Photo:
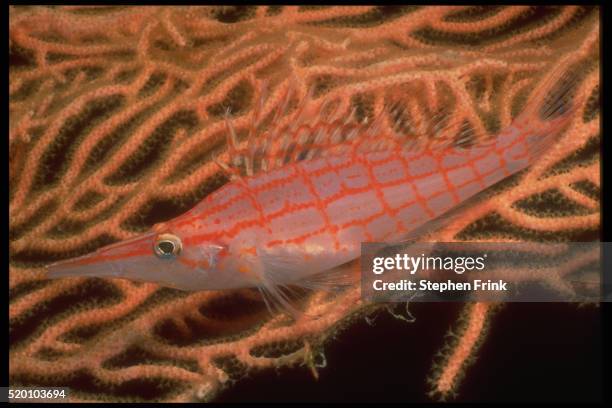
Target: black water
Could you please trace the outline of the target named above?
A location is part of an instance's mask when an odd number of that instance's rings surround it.
[[[273,370],[252,374],[220,394],[215,401],[222,402],[428,402],[426,378],[430,373],[433,354],[442,347],[444,333],[452,326],[461,305],[449,303],[423,303],[413,305],[411,310],[418,320],[410,325],[387,314],[380,314],[373,326],[368,325],[363,319],[341,333],[337,339],[326,346],[327,367],[319,370],[320,378],[316,382],[306,367]],[[477,361],[468,369],[454,402],[597,402],[603,399],[602,310],[594,307],[580,308],[573,304],[542,303],[536,304],[516,303],[508,305],[498,313],[492,322],[486,339],[479,351]]]

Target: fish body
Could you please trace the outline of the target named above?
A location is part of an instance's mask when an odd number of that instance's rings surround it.
[[[230,183],[209,196],[196,209],[172,223],[174,231],[185,231],[183,245],[196,246],[214,242],[226,247],[233,256],[220,256],[218,265],[221,270],[237,270],[245,272],[246,278],[256,259],[260,259],[263,269],[285,268],[286,274],[281,275],[284,283],[300,280],[355,259],[359,256],[361,242],[393,242],[441,215],[474,195],[526,166],[529,161],[526,143],[518,139],[516,144],[471,149],[467,155],[464,151],[453,155],[453,149],[438,152],[376,152],[361,154],[349,154],[293,163],[239,182]],[[237,275],[235,280],[248,286],[249,280]]]
[[[108,246],[88,255],[48,266],[49,277],[76,276],[113,276],[158,283],[186,290],[225,289],[247,287],[265,288],[283,304],[285,298],[274,288],[284,285],[308,283],[310,279],[359,257],[361,242],[397,242],[460,205],[494,184],[532,164],[558,137],[570,117],[565,99],[558,97],[545,103],[543,119],[542,110],[528,109],[489,143],[463,148],[448,145],[441,148],[406,149],[401,146],[383,151],[346,149],[339,153],[305,160],[297,160],[249,176],[237,177],[210,195],[188,212],[170,221],[157,225],[149,232],[133,239]],[[314,124],[299,128],[314,133],[318,127]],[[354,125],[349,131],[360,133],[367,131]],[[350,129],[337,125],[335,131]]]

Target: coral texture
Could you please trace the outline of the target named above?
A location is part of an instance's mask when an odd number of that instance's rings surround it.
[[[300,99],[312,88],[311,102],[334,101],[341,113],[354,108],[359,119],[385,114],[387,126],[422,137],[432,136],[425,123],[438,114],[455,119],[478,137],[488,138],[510,123],[548,71],[563,63],[584,74],[573,97],[579,108],[566,134],[536,165],[505,182],[469,212],[427,238],[446,241],[469,240],[591,241],[599,236],[599,9],[580,7],[465,7],[367,7],[63,7],[10,7],[9,203],[10,207],[10,376],[12,385],[69,385],[72,401],[212,400],[218,391],[251,369],[304,364],[316,373],[326,341],[343,326],[381,306],[362,304],[359,287],[334,294],[315,292],[304,301],[309,316],[295,321],[283,315],[270,316],[255,290],[188,293],[124,280],[76,278],[46,281],[43,266],[54,261],[84,254],[106,244],[131,237],[159,222],[178,216],[228,180],[211,158],[227,161],[223,115],[229,107],[240,139],[244,143],[264,81],[268,94],[262,107],[263,116],[272,116],[292,80]],[[497,304],[469,304],[430,379],[432,393],[444,397],[451,395],[480,343]]]

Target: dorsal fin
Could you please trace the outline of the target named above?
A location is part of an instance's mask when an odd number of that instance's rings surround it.
[[[367,117],[362,121],[357,120],[355,109],[341,111],[339,101],[330,98],[317,101],[313,97],[315,87],[311,87],[292,112],[287,112],[292,98],[296,93],[296,79],[291,77],[279,104],[266,130],[260,132],[265,95],[265,86],[261,87],[252,116],[252,121],[248,128],[248,138],[241,148],[238,142],[236,132],[232,124],[229,109],[225,117],[227,132],[227,143],[230,160],[229,165],[218,164],[232,176],[251,176],[294,162],[350,153],[364,153],[389,150],[416,151],[430,150],[436,151],[453,146],[460,148],[465,142],[476,140],[473,128],[464,123],[457,123],[449,112],[441,111],[411,124],[411,129],[425,129],[425,133],[415,131],[397,130],[402,124],[402,114],[406,109],[398,100],[391,104],[390,109],[381,108],[370,121]],[[289,119],[280,120],[289,113]]]

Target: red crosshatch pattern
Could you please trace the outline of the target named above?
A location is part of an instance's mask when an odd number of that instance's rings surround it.
[[[427,151],[419,153],[397,150],[386,157],[376,160],[380,153],[351,153],[339,159],[337,165],[328,159],[316,159],[320,163],[297,162],[256,176],[257,183],[244,183],[233,197],[222,204],[215,206],[216,194],[209,195],[207,209],[198,215],[203,219],[211,219],[236,202],[243,203],[241,215],[222,221],[223,228],[218,231],[195,234],[189,237],[186,242],[195,245],[208,241],[231,238],[244,229],[254,226],[267,226],[276,219],[311,208],[316,209],[320,214],[320,224],[310,232],[278,240],[271,234],[272,239],[265,243],[268,247],[290,243],[301,243],[311,236],[330,233],[333,237],[335,249],[339,249],[342,244],[337,237],[342,230],[357,226],[362,227],[368,240],[383,240],[386,236],[409,231],[415,225],[397,216],[402,210],[416,204],[426,215],[428,219],[420,219],[420,223],[434,218],[467,198],[460,190],[471,183],[477,182],[481,191],[511,172],[503,157],[506,151],[518,144],[525,143],[524,139],[516,138],[513,142],[500,149],[494,145],[463,151],[449,150],[462,158],[455,166],[443,166],[442,161],[448,151]],[[359,202],[358,198],[374,198],[381,210],[363,217],[338,217],[336,213],[330,215],[330,208],[344,200],[356,199],[352,207],[357,213],[373,203]],[[301,186],[303,191],[298,202],[293,201],[291,194],[286,194],[282,205],[276,205],[278,210],[271,212],[264,203],[253,200],[272,190],[282,193],[289,185],[292,191]],[[365,228],[369,223],[384,216],[392,217],[396,224],[395,231],[388,232],[382,236]],[[399,186],[409,186],[414,195],[409,194],[398,204],[391,206],[385,196],[386,189]],[[429,171],[413,176],[409,164],[423,158],[431,158],[437,165]],[[400,163],[403,175],[387,182],[380,182],[375,174],[383,174],[387,165]],[[426,196],[419,192],[428,189],[427,179],[439,174],[445,187]],[[483,171],[475,164],[484,159],[500,163]],[[449,174],[460,171],[472,175],[460,181],[450,179]],[[347,175],[360,182],[358,187],[347,187]],[[177,222],[178,227],[191,222],[188,218]],[[449,202],[438,204],[441,197],[451,197]],[[366,180],[359,180],[361,168],[365,171]],[[527,158],[527,149],[522,149],[524,154],[513,159]],[[322,196],[321,191],[331,192],[326,196]]]
[[[396,239],[444,213],[474,195],[528,164],[529,160],[525,124],[519,121],[499,135],[497,142],[462,150],[454,147],[437,150],[428,147],[420,152],[396,146],[389,151],[357,152],[358,142],[346,153],[318,159],[291,162],[286,165],[239,180],[212,194],[192,210],[168,224],[167,228],[179,229],[187,227],[190,232],[183,237],[184,245],[200,245],[210,242],[226,242],[250,229],[257,229],[259,246],[270,248],[291,244],[306,244],[310,238],[328,236],[334,251],[347,251],[356,249],[355,236],[362,237],[363,241],[382,241]],[[126,252],[106,254],[104,250],[75,262],[81,265],[147,255],[152,249],[144,242],[133,242]],[[346,134],[353,130],[372,131],[336,121],[332,123],[320,123],[311,128],[305,125],[299,127],[299,132],[313,133],[322,128],[332,134]],[[200,265],[199,260],[182,256],[182,264],[194,267]],[[376,140],[384,140],[385,136],[381,134]]]

